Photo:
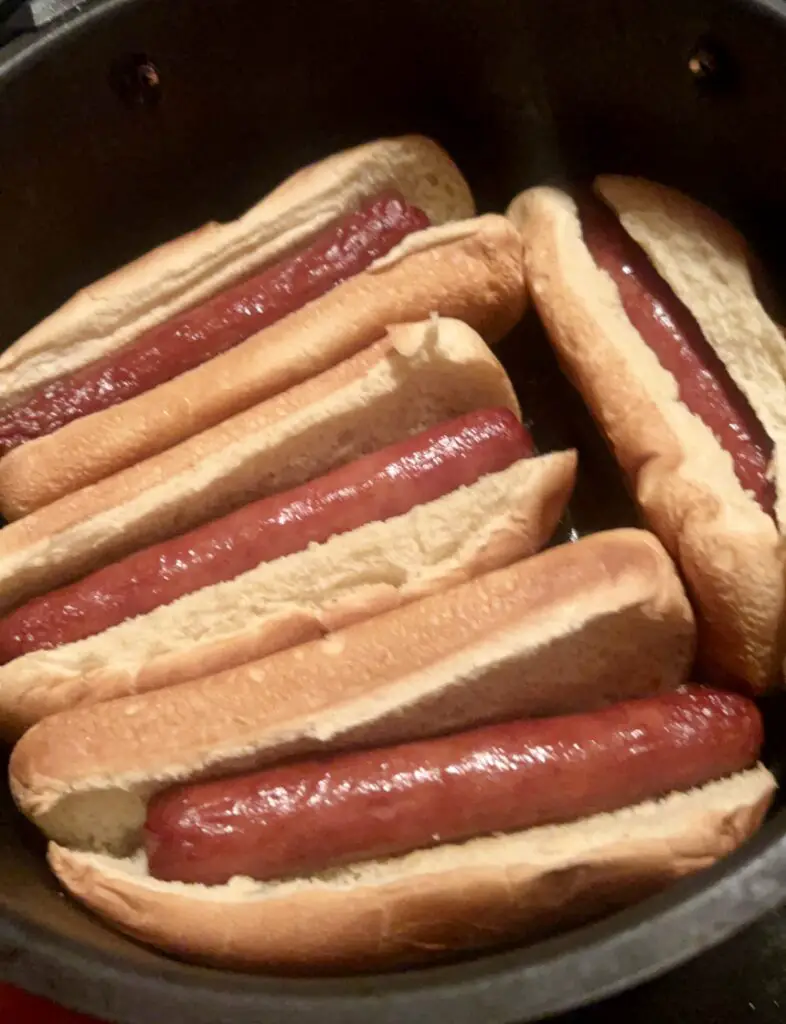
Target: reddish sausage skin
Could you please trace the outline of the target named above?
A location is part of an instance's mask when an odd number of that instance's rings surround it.
[[[772,514],[775,496],[774,483],[766,478],[773,451],[773,445],[748,402],[705,337],[693,315],[657,272],[644,251],[626,231],[615,213],[598,197],[582,197],[578,204],[584,240],[596,264],[610,275],[617,286],[627,318],[654,352],[662,366],[676,378],[681,401],[707,425],[723,448],[732,456],[736,473],[742,487],[751,493],[765,512]]]
[[[376,750],[340,754],[329,759],[295,763],[246,776],[172,788],[153,798],[148,809],[145,840],[151,874],[160,880],[221,884],[237,874],[265,880],[283,876],[308,875],[342,863],[387,856],[479,835],[569,821],[693,787],[753,765],[762,744],[762,722],[755,704],[738,695],[692,687],[670,695],[624,702],[597,712],[490,726],[447,737]]]
[[[399,194],[391,190],[377,196],[323,231],[304,249],[288,255],[253,276],[143,334],[128,345],[71,374],[55,380],[0,415],[0,456],[28,441],[49,434],[72,421],[127,400],[173,378],[234,347],[257,332],[328,292],[332,287],[361,272],[409,234],[430,225],[425,213],[406,203]]]
[[[88,637],[204,587],[236,577],[262,563],[290,554],[373,521],[392,518],[508,466],[533,452],[528,432],[509,409],[500,408],[471,412],[357,460],[296,489],[258,501],[174,539],[159,543],[98,571],[80,581],[33,600],[0,621],[0,665],[35,650],[49,649]]]

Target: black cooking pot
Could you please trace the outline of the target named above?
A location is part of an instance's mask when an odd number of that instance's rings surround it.
[[[782,280],[786,209],[786,12],[780,4],[705,0],[595,0],[585,5],[569,0],[399,0],[395,3],[231,0],[105,0],[13,50],[0,66],[0,346],[7,344],[81,286],[153,246],[208,219],[233,217],[294,168],[337,149],[379,135],[416,130],[434,136],[450,150],[472,183],[482,208],[499,210],[527,184],[605,171],[643,173],[691,191],[734,218],[758,246],[775,282]],[[268,1019],[303,1024],[524,1022],[592,1001],[665,971],[738,930],[786,897],[786,809],[778,806],[757,838],[716,868],[609,920],[533,947],[481,957],[452,966],[365,979],[308,981],[237,975],[182,965],[115,935],[63,897],[44,866],[41,840],[16,815],[6,794],[0,813],[0,965],[5,978],[81,1009],[129,1024],[248,1024]],[[571,524],[580,532],[637,521],[620,481],[580,402],[559,376],[533,316],[500,350],[543,445],[579,445],[584,469]],[[786,716],[777,698],[766,709],[770,740],[769,762],[777,772]]]

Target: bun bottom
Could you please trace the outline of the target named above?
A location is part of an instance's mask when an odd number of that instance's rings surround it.
[[[761,766],[695,790],[564,825],[543,827],[512,835],[479,838],[460,845],[447,845],[384,861],[359,864],[311,878],[274,883],[259,883],[239,878],[217,888],[151,880],[142,855],[124,861],[106,855],[77,852],[50,843],[49,863],[68,892],[122,931],[182,959],[222,968],[266,970],[282,973],[335,973],[398,968],[514,941],[532,940],[591,921],[654,894],[676,879],[706,868],[735,849],[759,827],[775,791],[775,779],[765,767]]]

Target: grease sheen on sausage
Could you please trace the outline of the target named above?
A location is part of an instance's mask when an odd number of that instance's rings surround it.
[[[321,232],[307,247],[289,254],[254,275],[143,334],[129,344],[68,375],[54,380],[0,414],[0,455],[89,414],[119,404],[177,376],[234,347],[262,329],[328,292],[331,288],[367,268],[409,234],[429,226],[428,216],[391,189],[374,197]]]
[[[668,695],[625,702],[591,713],[494,725],[437,739],[289,764],[245,776],[176,787],[156,795],[149,805],[144,837],[151,875],[162,880],[220,884],[237,875],[266,880],[284,876],[307,875],[344,863],[387,856],[479,835],[569,821],[697,786],[753,765],[762,744],[762,721],[754,703],[741,696],[694,686]]]
[[[176,538],[162,542],[108,566],[75,583],[34,599],[0,621],[0,665],[36,650],[49,649],[93,635],[209,585],[232,579],[264,562],[287,555],[373,521],[390,519],[510,465],[533,452],[529,433],[509,409],[497,408],[470,412],[366,456],[298,488],[260,500]]]
[[[627,232],[613,210],[597,197],[580,196],[578,205],[584,241],[598,267],[608,273],[616,285],[627,317],[655,354],[661,364],[677,381],[680,399],[712,432],[722,447],[732,456],[736,474],[742,487],[751,493],[764,511],[772,515],[775,497],[774,483],[767,477],[774,446],[745,397],[731,378],[725,366],[705,337],[695,317],[656,270],[644,251]]]

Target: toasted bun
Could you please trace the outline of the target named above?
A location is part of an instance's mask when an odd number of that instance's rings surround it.
[[[141,334],[247,276],[284,253],[303,244],[332,221],[364,200],[388,188],[397,188],[409,202],[421,208],[435,225],[473,216],[474,204],[468,185],[443,149],[427,138],[411,135],[380,140],[342,152],[298,171],[238,219],[226,224],[210,223],[193,232],[165,244],[81,291],[0,355],[0,408],[7,406],[37,386],[75,370],[128,343]]]
[[[49,845],[49,864],[70,893],[126,933],[184,959],[226,968],[315,973],[381,969],[406,966],[489,946],[538,938],[588,922],[648,897],[679,878],[706,868],[732,851],[758,828],[772,799],[776,781],[763,766],[695,790],[572,823],[438,847],[389,860],[362,863],[311,878],[264,884],[240,878],[216,887],[157,882],[149,877],[142,855],[126,860]]]
[[[379,339],[388,324],[422,319],[434,313],[466,321],[492,343],[504,335],[521,317],[525,303],[520,237],[510,223],[500,216],[490,215],[415,233],[365,271],[226,352],[162,385],[120,404],[75,421],[57,431],[19,447],[0,460],[0,511],[11,520],[160,452],[325,369]]]
[[[255,767],[282,758],[354,745],[375,746],[462,729],[488,721],[591,709],[622,699],[675,689],[686,679],[694,654],[694,629],[690,608],[670,559],[654,536],[644,531],[618,529],[551,550],[311,642],[230,671],[149,694],[63,712],[39,722],[18,742],[10,761],[10,785],[20,807],[54,840],[71,847],[125,852],[135,848],[149,793],[173,782]]]
[[[704,423],[679,400],[676,382],[628,320],[614,282],[597,267],[583,241],[576,207],[570,196],[550,188],[534,188],[516,197],[508,213],[524,233],[526,269],[534,298],[561,359],[611,443],[619,462],[630,478],[649,523],[681,566],[699,614],[699,651],[704,672],[715,678],[735,677],[762,691],[778,679],[784,646],[784,550],[778,527],[740,486],[730,458]],[[623,214],[623,224],[654,259],[656,268],[695,314],[709,341],[715,346],[777,445],[780,429],[763,399],[762,383],[773,376],[765,355],[774,345],[773,326],[755,299],[739,237],[702,207],[662,187],[616,179],[600,179],[600,187]]]
[[[0,602],[1,609],[50,589],[143,546],[183,532],[254,499],[288,489],[433,424],[479,407],[505,406],[519,413],[516,398],[505,372],[478,334],[461,321],[435,319],[422,323],[391,328],[386,342],[330,371],[327,380],[317,378],[245,412],[159,456],[68,497],[0,531],[0,577],[4,579]]]
[[[31,653],[0,668],[0,735],[11,741],[40,718],[74,706],[144,692],[224,670],[318,636],[533,554],[550,539],[572,491],[576,469],[576,452],[565,452],[524,460],[386,522],[374,522],[299,553],[262,565],[228,582],[206,588],[93,637],[54,650]]]

